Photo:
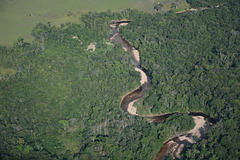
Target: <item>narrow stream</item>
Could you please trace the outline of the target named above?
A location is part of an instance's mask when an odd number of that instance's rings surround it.
[[[140,116],[149,119],[153,123],[159,123],[164,121],[165,119],[174,114],[187,114],[192,116],[196,124],[193,130],[180,134],[168,139],[164,144],[157,155],[153,160],[161,160],[165,158],[172,150],[173,152],[173,157],[180,159],[180,153],[186,145],[195,143],[193,136],[200,138],[204,135],[204,131],[208,129],[212,123],[213,124],[216,121],[209,116],[201,112],[192,112],[184,113],[174,112],[165,114],[155,115],[148,115],[142,116],[137,114],[137,108],[133,107],[134,102],[135,102],[144,96],[145,93],[149,90],[151,86],[150,81],[147,70],[143,67],[141,67],[139,53],[136,49],[120,36],[119,31],[119,26],[125,26],[132,21],[126,20],[121,20],[119,21],[112,21],[110,26],[112,34],[109,37],[110,41],[117,43],[121,43],[124,50],[131,53],[135,59],[136,63],[135,70],[141,73],[141,86],[129,93],[123,96],[121,103],[121,108],[126,112],[132,115],[136,116]]]

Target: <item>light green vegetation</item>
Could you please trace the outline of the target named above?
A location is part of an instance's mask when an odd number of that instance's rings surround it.
[[[0,67],[0,80],[3,78],[7,77],[9,74],[10,76],[16,73],[16,70],[9,68],[5,68],[1,66]]]
[[[16,70],[9,68],[4,68],[0,66],[0,74],[4,75],[9,74],[15,74],[16,72]]]
[[[80,23],[66,23],[60,27],[47,24],[39,23],[35,26],[32,32],[36,39],[30,44],[25,42],[22,38],[18,38],[11,48],[0,46],[0,65],[5,74],[12,68],[17,73],[0,80],[0,159],[6,160],[13,159],[51,160],[62,159],[112,159],[116,160],[129,159],[153,159],[165,141],[178,133],[185,132],[193,128],[194,123],[192,118],[187,115],[173,115],[161,123],[154,125],[150,124],[142,117],[129,115],[123,112],[120,106],[122,96],[140,85],[140,74],[134,70],[133,58],[123,50],[120,44],[107,45],[110,32],[109,21],[126,18],[133,21],[126,26],[119,29],[122,37],[140,51],[141,65],[148,70],[152,87],[142,99],[136,103],[140,115],[150,112],[157,114],[174,112],[201,111],[215,119],[216,123],[207,131],[202,140],[197,140],[196,144],[183,152],[182,159],[240,159],[239,151],[240,141],[239,136],[240,98],[240,81],[239,77],[240,59],[240,40],[239,27],[240,3],[233,0],[220,0],[224,5],[206,10],[187,13],[177,15],[173,12],[151,14],[134,10],[125,10],[121,12],[91,12],[81,15]],[[192,0],[188,0],[192,7],[216,6],[219,0]],[[86,50],[90,43],[96,44],[96,50],[92,52]],[[32,15],[42,16],[35,11]],[[75,11],[71,9],[72,15],[74,18]]]
[[[113,11],[119,11],[124,9],[129,8],[150,12],[154,12],[153,7],[154,0],[67,0],[29,0],[0,0],[0,36],[1,34],[0,41],[1,45],[11,46],[15,40],[19,37],[23,37],[27,42],[32,42],[33,38],[30,33],[37,22],[41,22],[45,23],[50,22],[55,25],[59,26],[62,23],[69,22],[78,22],[82,14],[92,10],[100,12],[101,11],[106,11],[110,9]],[[176,0],[160,0],[164,5],[163,10],[165,11],[170,9],[170,4]],[[187,4],[185,0],[178,0],[179,8],[187,8]]]
[[[108,22],[113,19],[137,19],[143,12],[139,12],[135,10],[127,10],[117,13],[111,13],[107,12],[97,13],[90,12],[81,16],[81,24],[70,23],[58,28],[54,26],[38,23],[32,32],[36,39],[31,44],[24,42],[20,37],[12,48],[0,47],[0,65],[6,68],[12,68],[16,70],[16,74],[0,81],[0,143],[0,159],[52,159],[148,159],[153,159],[158,152],[160,147],[167,138],[180,130],[183,131],[190,130],[191,126],[187,125],[185,126],[180,122],[174,125],[166,123],[154,125],[149,124],[146,120],[140,117],[130,116],[122,111],[120,107],[121,98],[124,94],[128,93],[140,85],[140,74],[134,70],[133,59],[128,52],[123,51],[121,44],[107,44],[110,30]],[[87,48],[90,43],[95,43],[96,47],[95,51],[87,51]],[[177,129],[175,125],[182,127]]]
[[[163,4],[163,6],[162,11],[165,12],[170,10],[173,9],[171,4],[174,3],[177,5],[176,9],[174,10],[182,10],[187,9],[189,8],[189,4],[185,2],[187,1],[183,0],[156,0],[159,2]]]

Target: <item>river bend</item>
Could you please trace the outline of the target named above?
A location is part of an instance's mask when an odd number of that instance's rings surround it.
[[[136,62],[136,66],[134,67],[135,71],[140,72],[141,76],[141,82],[140,80],[141,85],[137,88],[129,93],[123,96],[121,102],[121,107],[124,111],[129,113],[131,115],[136,116],[140,116],[149,119],[151,123],[158,123],[164,121],[168,117],[174,114],[187,114],[192,116],[196,125],[193,129],[187,132],[179,134],[175,136],[168,139],[164,144],[157,155],[153,160],[162,160],[172,151],[174,159],[175,158],[181,159],[180,154],[184,147],[187,145],[195,143],[193,139],[194,135],[201,139],[204,134],[205,130],[206,130],[216,121],[209,116],[201,112],[194,112],[182,113],[176,112],[157,115],[146,115],[142,116],[137,114],[137,107],[133,106],[136,101],[143,97],[145,93],[149,90],[151,86],[147,71],[145,68],[141,67],[140,60],[140,55],[138,50],[131,45],[125,40],[120,36],[119,29],[120,26],[124,26],[131,22],[131,21],[123,19],[119,21],[112,21],[110,25],[111,31],[112,32],[109,37],[110,41],[122,44],[122,48],[133,56]],[[208,118],[208,121],[204,120]]]

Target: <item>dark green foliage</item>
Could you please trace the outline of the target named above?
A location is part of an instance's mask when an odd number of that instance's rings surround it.
[[[188,131],[189,128],[194,128],[195,124],[192,117],[186,114],[175,114],[169,117],[163,122],[166,126],[173,127],[174,127],[172,131],[171,132],[175,133],[183,131]]]
[[[219,8],[205,11],[175,16],[171,16],[171,19],[165,20],[170,16],[150,15],[142,15],[134,22],[122,29],[121,33],[124,33],[125,38],[139,48],[141,56],[142,65],[149,70],[151,81],[152,81],[153,89],[149,91],[149,95],[143,103],[151,105],[153,113],[178,111],[182,112],[191,109],[191,111],[202,111],[216,118],[222,114],[221,110],[227,106],[232,107],[236,104],[239,94],[238,86],[239,86],[238,70],[239,66],[239,37],[238,33],[239,24],[237,23],[239,11],[238,4],[232,6],[227,4]]]
[[[205,139],[200,140],[199,143],[193,145],[186,148],[184,152],[182,153],[183,159],[231,159],[235,160],[239,159],[240,156],[239,151],[239,146],[240,142],[239,137],[240,136],[239,131],[237,125],[239,126],[239,122],[237,123],[233,122],[232,120],[228,120],[228,122],[234,123],[229,126],[227,122],[221,121],[215,125],[212,129],[208,131],[204,138]]]
[[[113,13],[109,12],[97,13],[90,13],[82,16],[80,20],[80,24],[74,24],[66,23],[60,28],[46,24],[38,23],[31,34],[36,37],[35,41],[31,44],[25,43],[23,39],[19,38],[12,48],[0,47],[0,66],[8,68],[12,68],[16,70],[16,74],[4,79],[0,81],[0,106],[1,110],[0,115],[0,151],[1,159],[71,159],[75,158],[86,159],[98,159],[102,158],[107,159],[152,159],[158,152],[162,144],[168,137],[169,131],[167,130],[163,131],[165,125],[154,126],[145,121],[143,118],[133,117],[123,112],[120,107],[120,102],[123,95],[139,86],[140,77],[139,73],[134,71],[129,53],[124,52],[120,45],[106,45],[110,31],[109,24],[111,20],[125,18],[132,19],[140,14],[138,11],[127,10],[120,13]],[[96,50],[92,52],[86,50],[90,43],[96,43]]]
[[[240,42],[239,27],[240,3],[237,1],[221,1],[224,5],[212,8],[206,10],[175,15],[169,12],[162,16],[158,14],[153,15],[149,14],[141,15],[133,22],[121,30],[125,39],[131,42],[135,46],[139,48],[141,59],[141,64],[148,69],[152,83],[152,90],[150,90],[147,98],[143,101],[143,105],[149,107],[153,113],[166,113],[178,111],[180,112],[195,111],[201,111],[219,121],[213,128],[208,131],[205,138],[205,148],[200,145],[201,141],[186,151],[184,155],[185,159],[193,158],[206,159],[212,158],[225,159],[230,155],[231,159],[239,159],[239,142],[233,137],[239,137],[239,110],[240,106],[239,102],[240,96],[239,74],[240,50],[239,46]],[[221,133],[217,128],[221,123]],[[231,143],[234,147],[226,144],[226,142]],[[209,138],[214,136],[215,139]],[[216,4],[210,3],[214,6]],[[197,151],[195,152],[197,146]]]
[[[231,1],[220,7],[202,11],[176,15],[171,11],[163,15],[157,13],[153,15],[133,10],[126,10],[119,13],[105,12],[99,13],[91,12],[81,17],[79,24],[65,23],[59,28],[54,26],[38,23],[32,32],[36,39],[32,44],[28,44],[20,37],[12,48],[0,47],[0,66],[7,68],[12,68],[17,71],[15,75],[8,76],[0,81],[0,151],[1,159],[126,159],[152,159],[156,155],[164,141],[178,132],[183,132],[193,128],[192,118],[186,115],[174,115],[170,117],[163,123],[152,125],[142,118],[130,116],[122,111],[120,107],[120,102],[123,95],[139,86],[140,75],[134,71],[129,54],[123,51],[120,45],[106,45],[110,33],[109,22],[113,20],[125,18],[133,20],[129,25],[121,29],[124,38],[140,50],[142,66],[148,69],[151,80],[152,87],[143,102],[143,106],[155,113],[202,111],[219,121],[207,133],[205,137],[183,152],[183,159],[239,159],[239,108],[240,104],[239,97],[239,56],[240,51],[239,22],[240,8],[238,2]],[[89,43],[96,43],[96,48],[95,52],[86,51]]]
[[[161,11],[161,10],[163,6],[163,4],[158,2],[155,2],[154,5],[154,9],[157,11]]]

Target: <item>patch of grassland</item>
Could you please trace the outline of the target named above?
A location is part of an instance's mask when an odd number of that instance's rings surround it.
[[[16,70],[15,70],[11,68],[5,68],[0,66],[0,80],[2,80],[2,79],[7,77],[9,75],[10,76],[14,74],[16,74]]]
[[[171,6],[172,3],[176,3],[177,5],[177,10],[181,10],[188,9],[189,8],[189,4],[187,3],[185,2],[187,1],[181,0],[178,1],[174,0],[167,0],[163,3],[163,6],[164,4],[163,11],[167,11],[172,9]]]
[[[111,11],[119,11],[124,9],[129,8],[140,10],[148,12],[154,12],[153,7],[154,0],[66,0],[4,0],[0,0],[0,38],[0,45],[11,46],[18,37],[23,37],[27,42],[31,42],[34,39],[31,35],[31,31],[38,21],[44,23],[51,22],[51,24],[58,26],[62,23],[69,22],[78,22],[81,14],[93,10],[98,12],[105,11],[111,9]],[[170,9],[170,4],[177,0],[159,0],[164,4],[163,11],[166,11]],[[179,4],[178,8],[187,8],[187,4],[185,0],[179,0],[177,3]],[[72,15],[68,16],[67,13],[71,11]]]
[[[75,137],[70,135],[68,135],[58,138],[61,140],[59,140],[63,145],[65,148],[64,148],[67,152],[67,150],[71,152],[71,154],[75,154],[79,152],[80,148],[78,141]]]

